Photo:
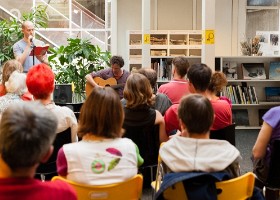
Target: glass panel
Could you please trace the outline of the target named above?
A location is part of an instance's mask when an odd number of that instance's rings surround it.
[[[248,38],[252,38],[256,35],[256,31],[278,31],[279,15],[278,9],[276,10],[247,10],[247,18],[246,25],[247,29],[246,31],[246,35]]]
[[[108,14],[107,19],[107,28],[111,28],[111,1],[107,3],[109,4],[107,5],[108,7],[108,11],[107,16]]]
[[[278,2],[278,0],[247,0],[247,5],[250,6],[277,6]]]
[[[82,38],[87,39],[89,39],[90,40],[92,44],[97,45],[103,50],[107,49],[106,48],[106,45],[104,41],[106,41],[105,38],[105,31],[83,31],[82,34]]]

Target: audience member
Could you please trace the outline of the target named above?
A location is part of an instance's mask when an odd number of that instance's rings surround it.
[[[181,129],[181,136],[174,136],[160,148],[159,153],[163,161],[172,172],[200,171],[207,172],[227,171],[233,178],[239,176],[239,168],[240,152],[235,147],[225,140],[219,140],[209,139],[210,129],[214,120],[214,112],[210,101],[205,97],[199,94],[190,94],[183,97],[179,105],[178,113]]]
[[[280,128],[279,124],[280,120],[279,112],[280,110],[280,106],[271,108],[269,111],[268,110],[262,118],[263,119],[263,123],[252,152],[253,154],[254,172],[256,175],[256,186],[262,189],[265,187],[268,173],[269,165],[271,154],[273,150],[273,144],[275,140],[280,139]],[[279,198],[279,190],[272,190],[266,186],[265,196],[267,200],[274,200]]]
[[[220,96],[220,94],[223,90],[227,84],[227,79],[224,73],[222,72],[216,71],[212,74],[211,79],[208,88],[207,92],[207,96],[212,100],[223,100],[227,101],[230,105],[232,105],[231,101],[225,96]]]
[[[118,96],[111,87],[107,87],[103,88],[95,87],[86,100],[81,109],[78,133],[82,140],[77,143],[66,144],[59,150],[57,164],[58,174],[64,176],[73,181],[93,185],[101,185],[121,182],[130,178],[137,174],[138,166],[142,164],[143,160],[139,154],[138,148],[129,138],[121,138],[123,134],[122,126],[124,118],[123,110]]]
[[[39,46],[45,46],[44,42],[34,38],[34,26],[33,22],[29,21],[24,21],[22,24],[22,28],[23,38],[17,42],[13,45],[13,49],[14,57],[23,65],[23,69],[24,73],[27,73],[30,67],[36,64],[43,63],[48,63],[47,56],[47,54],[36,56],[34,57],[29,55],[34,47]]]
[[[163,117],[160,112],[150,107],[153,105],[153,92],[150,84],[148,79],[143,75],[139,73],[132,73],[128,78],[124,90],[124,97],[127,102],[124,108],[125,117],[123,125],[125,132],[124,137],[130,138],[132,140],[138,145],[140,152],[141,156],[144,158],[145,162],[139,170],[143,175],[143,188],[149,187],[152,179],[155,174],[151,174],[151,167],[156,166],[158,159],[158,154],[160,143],[166,141],[168,138],[165,131],[165,126]]]
[[[29,91],[34,97],[34,99],[39,101],[48,109],[55,114],[58,120],[58,125],[56,133],[59,133],[71,127],[71,138],[72,142],[77,142],[77,120],[75,116],[73,111],[69,108],[65,106],[59,106],[54,103],[51,96],[54,90],[54,81],[55,77],[53,72],[51,68],[47,65],[42,63],[34,66],[29,69],[26,80],[27,87]]]
[[[164,115],[166,111],[172,104],[172,103],[168,97],[164,94],[160,93],[155,94],[155,91],[153,94],[154,105],[153,103],[152,108],[156,109],[157,110],[163,115]],[[157,81],[157,74],[155,70],[148,68],[142,68],[138,70],[135,70],[135,73],[139,73],[144,75],[149,81],[154,92],[156,87]],[[124,107],[126,104],[126,99],[123,98],[121,101]]]
[[[189,87],[191,92],[200,94],[207,97],[210,101],[214,110],[215,116],[213,125],[210,130],[216,130],[221,129],[232,124],[232,114],[231,107],[229,103],[223,100],[217,99],[212,99],[208,96],[207,91],[210,81],[212,75],[212,71],[207,65],[203,64],[193,64],[189,69],[187,74],[189,82]],[[179,104],[174,104],[167,110],[164,117],[166,125],[166,130],[169,135],[175,131],[180,129],[179,122],[177,116],[177,111]]]
[[[159,133],[160,141],[163,142],[168,139],[165,130],[165,125],[163,117],[160,112],[150,107],[153,103],[153,92],[150,84],[148,79],[143,75],[138,73],[134,73],[129,76],[126,84],[124,90],[124,97],[127,102],[124,108],[125,117],[124,122],[124,129],[127,129],[129,127],[135,127],[151,125],[159,125]]]
[[[122,57],[120,56],[112,56],[110,60],[111,67],[96,72],[92,72],[92,73],[86,75],[86,77],[85,77],[88,83],[93,87],[97,87],[99,86],[94,80],[95,77],[99,77],[106,80],[106,79],[111,78],[115,78],[117,82],[118,87],[114,87],[117,91],[121,100],[123,97],[123,89],[127,79],[130,73],[122,68],[124,65],[124,61]]]
[[[0,114],[4,112],[11,103],[16,102],[22,101],[21,97],[23,94],[27,92],[26,83],[26,75],[23,73],[19,73],[18,71],[14,71],[10,76],[8,80],[8,81],[5,82],[5,86],[7,93],[3,96],[0,97]]]
[[[72,200],[77,199],[75,192],[68,184],[62,181],[44,182],[37,180],[33,178],[37,167],[40,162],[46,162],[52,153],[53,148],[52,146],[55,136],[55,131],[57,127],[57,121],[55,116],[49,111],[42,106],[35,102],[19,102],[14,104],[4,111],[0,124],[0,199],[44,200],[55,199],[63,199]]]
[[[16,60],[12,59],[7,61],[3,64],[2,73],[2,85],[0,82],[0,96],[2,96],[6,94],[5,82],[7,82],[9,78],[12,73],[12,72],[17,71],[21,73],[23,72],[23,68],[21,64]],[[21,96],[22,100],[33,100],[33,98],[32,96],[28,91]]]
[[[189,89],[189,85],[187,81],[185,76],[186,76],[189,65],[188,61],[185,57],[179,56],[172,59],[173,71],[172,69],[173,80],[168,83],[161,85],[158,90],[158,93],[162,93],[167,95],[173,104],[179,103],[180,99],[186,94],[190,93]]]

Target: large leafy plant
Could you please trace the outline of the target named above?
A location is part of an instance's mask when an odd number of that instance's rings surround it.
[[[22,35],[21,27],[22,21],[24,21],[28,20],[33,22],[36,28],[43,27],[41,28],[45,28],[47,27],[47,23],[46,6],[40,5],[36,7],[29,13],[24,13],[22,19],[14,19],[16,18],[6,19],[0,21],[0,47],[1,45],[0,52],[0,63],[2,63],[10,59],[14,58],[12,46],[19,40],[23,38],[23,33]]]
[[[57,48],[49,48],[52,55],[48,57],[49,63],[53,69],[56,75],[56,81],[61,84],[68,83],[74,83],[74,92],[84,98],[85,84],[86,83],[85,76],[93,71],[96,71],[104,68],[104,67],[109,65],[109,60],[111,56],[111,53],[107,51],[102,51],[99,46],[93,45],[89,40],[85,40],[78,38],[67,38],[68,44],[67,46],[61,46]]]

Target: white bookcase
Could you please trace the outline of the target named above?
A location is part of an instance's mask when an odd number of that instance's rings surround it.
[[[232,107],[233,112],[233,116],[237,118],[244,118],[240,121],[249,121],[247,125],[241,124],[241,125],[237,123],[237,128],[244,129],[260,129],[260,121],[263,113],[270,108],[275,106],[279,106],[280,102],[268,102],[266,99],[265,87],[280,87],[280,80],[273,80],[269,79],[269,68],[271,62],[280,62],[280,57],[255,56],[239,56],[235,57],[217,57],[217,59],[220,59],[220,66],[216,66],[216,69],[220,67],[220,70],[225,72],[225,68],[229,65],[231,65],[236,69],[236,74],[229,77],[228,80],[228,85],[241,86],[251,86],[255,88],[256,94],[259,103],[234,103]],[[243,79],[242,63],[263,63],[266,77],[266,79]],[[243,115],[238,115],[238,111],[241,111],[242,114],[242,110],[248,113],[247,118]],[[241,119],[235,119],[237,122]]]
[[[151,30],[150,35],[151,47],[150,54],[152,58],[165,58],[179,56],[185,56],[190,57],[192,56],[197,57],[201,57],[202,37],[202,30]],[[130,69],[134,67],[139,68],[141,67],[142,57],[142,33],[139,29],[134,31],[128,31],[128,50],[129,54],[128,57],[128,61]]]

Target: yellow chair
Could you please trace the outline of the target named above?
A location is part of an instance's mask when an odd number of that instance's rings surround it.
[[[78,200],[93,200],[97,199],[102,200],[124,200],[122,199],[136,200],[141,199],[142,189],[143,179],[142,175],[138,174],[132,178],[126,181],[120,183],[104,185],[93,186],[84,184],[82,184],[71,181],[59,176],[52,177],[52,181],[61,180],[66,182],[72,186],[76,190],[78,198]]]
[[[252,196],[254,188],[255,177],[253,173],[251,172],[247,172],[247,173],[241,176],[229,180],[218,182],[216,182],[216,186],[218,195],[218,200],[243,200],[248,198]]]

